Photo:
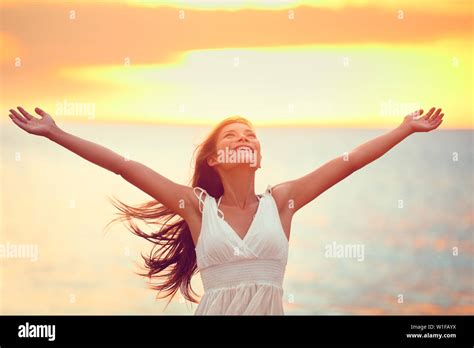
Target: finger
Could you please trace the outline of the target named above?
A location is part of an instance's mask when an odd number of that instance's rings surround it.
[[[31,120],[35,118],[31,115],[24,109],[20,106],[17,107],[17,108],[26,119]]]
[[[424,120],[428,120],[432,114],[435,110],[437,108],[433,107],[429,110],[429,111],[423,118]]]
[[[423,113],[423,110],[421,109],[416,111],[415,111],[408,115],[408,116],[412,118],[411,119],[415,120],[419,118],[417,117]]]
[[[25,123],[27,122],[27,119],[26,119],[16,111],[14,109],[10,109],[10,111],[15,118],[19,121]]]
[[[431,117],[430,121],[433,122],[437,122],[439,120],[441,112],[441,109],[438,109],[435,114]]]
[[[36,114],[37,113],[42,117],[44,117],[47,113],[38,107],[36,107],[35,110]]]
[[[440,113],[439,116],[432,122],[437,122],[441,120],[442,120],[442,119],[444,115],[444,113]]]
[[[434,129],[438,128],[441,124],[443,120],[442,119],[440,120],[434,124],[433,129]]]
[[[13,116],[14,115],[9,114],[9,116],[16,125],[22,129],[26,131],[27,131],[26,127],[26,123],[23,123],[23,122],[16,120],[18,119]]]

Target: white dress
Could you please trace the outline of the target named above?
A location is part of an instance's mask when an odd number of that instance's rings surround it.
[[[195,248],[198,268],[200,272],[204,289],[204,293],[194,315],[283,315],[283,290],[282,285],[288,257],[288,240],[282,227],[277,207],[271,192],[270,184],[265,193],[259,196],[259,205],[253,220],[244,238],[240,237],[224,219],[224,215],[219,208],[220,198],[218,202],[203,189],[199,187],[193,189],[199,200],[199,206],[202,213],[202,224],[200,234]]]

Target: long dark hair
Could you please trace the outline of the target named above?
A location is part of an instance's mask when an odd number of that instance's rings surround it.
[[[136,274],[149,278],[151,284],[150,288],[158,291],[157,299],[169,297],[166,308],[179,289],[184,298],[194,303],[198,303],[192,294],[198,295],[192,288],[191,279],[198,271],[194,244],[188,224],[179,216],[156,200],[149,201],[134,207],[126,204],[117,199],[109,197],[109,201],[120,211],[115,214],[120,216],[111,221],[107,226],[116,221],[126,221],[128,229],[134,234],[145,239],[154,244],[148,256],[141,255],[144,261],[144,272]],[[200,187],[206,190],[208,194],[216,198],[220,197],[223,193],[223,185],[218,173],[207,163],[207,159],[216,152],[217,138],[222,128],[233,123],[243,123],[253,129],[251,122],[240,116],[231,116],[220,122],[210,133],[202,143],[197,146],[193,153],[195,157],[194,172],[190,181],[191,187]],[[150,234],[143,232],[132,219],[137,219],[149,224],[155,224],[161,226],[158,230]],[[151,280],[162,281],[154,284]],[[160,296],[161,292],[165,293]]]

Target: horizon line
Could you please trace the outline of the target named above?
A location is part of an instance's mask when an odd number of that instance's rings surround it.
[[[162,126],[185,127],[196,127],[211,128],[216,126],[221,121],[213,122],[185,122],[149,121],[144,120],[140,121],[109,120],[93,118],[84,120],[75,118],[66,119],[62,119],[59,117],[52,117],[57,122],[63,122],[67,124],[91,125],[95,124],[102,125],[114,125],[147,126]],[[255,128],[279,128],[305,129],[309,128],[332,129],[360,130],[381,129],[395,129],[398,125],[389,126],[379,125],[372,126],[372,127],[364,125],[360,126],[350,126],[334,125],[310,123],[277,124],[263,123],[259,124],[249,120]],[[474,126],[461,127],[457,126],[451,127],[445,126],[437,130],[452,130],[465,131],[474,130]],[[6,118],[3,122],[10,124]]]

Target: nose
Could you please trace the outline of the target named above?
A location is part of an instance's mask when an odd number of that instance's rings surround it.
[[[246,133],[241,133],[239,136],[239,141],[241,141],[243,139],[247,140],[248,139],[246,135],[244,134]]]

